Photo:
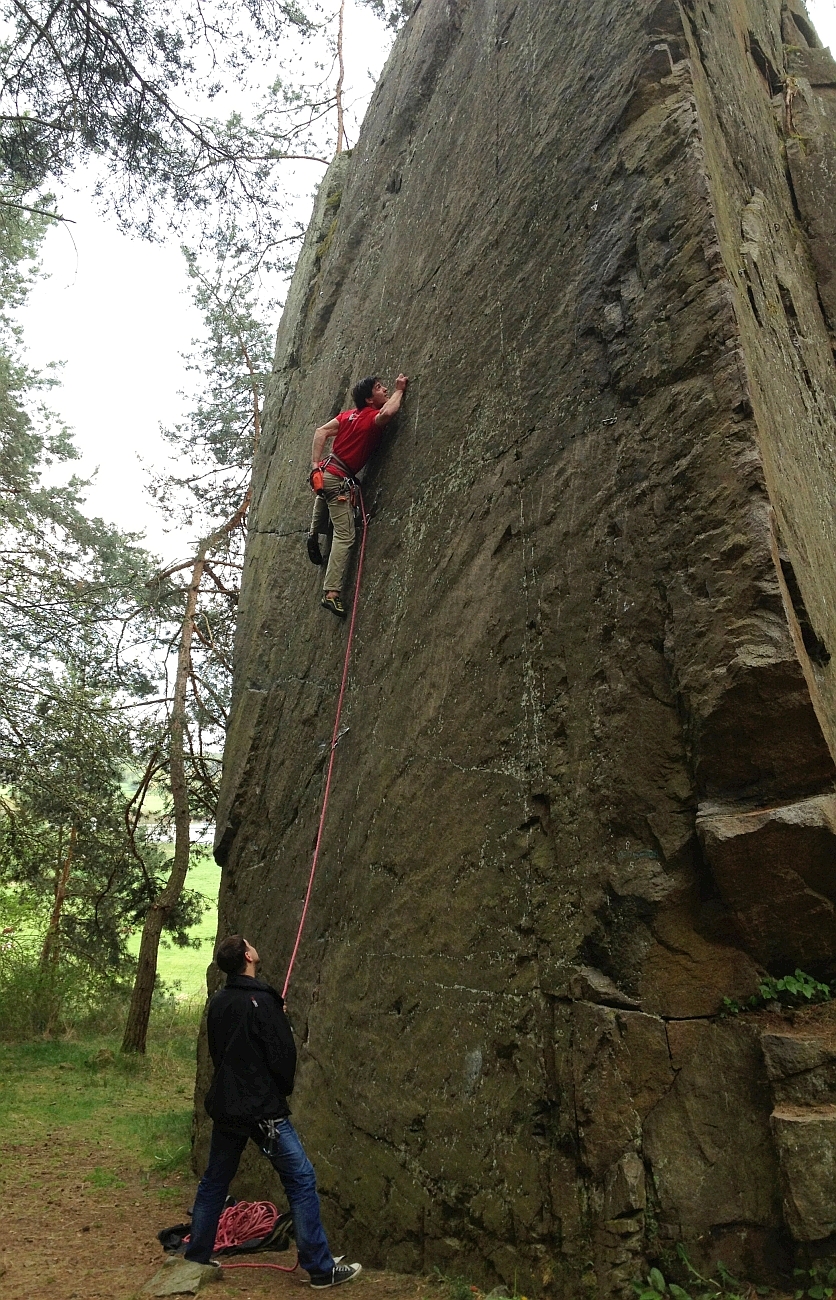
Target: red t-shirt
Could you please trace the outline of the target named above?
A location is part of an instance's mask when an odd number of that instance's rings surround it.
[[[359,472],[377,447],[383,432],[383,427],[374,424],[379,411],[375,406],[368,406],[360,410],[341,411],[336,417],[339,423],[339,430],[336,434],[332,448],[334,454],[347,465],[353,475]]]

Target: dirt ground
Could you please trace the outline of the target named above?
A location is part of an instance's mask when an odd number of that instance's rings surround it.
[[[0,1183],[3,1211],[0,1227],[0,1297],[8,1300],[134,1300],[165,1259],[155,1235],[161,1228],[182,1221],[196,1185],[186,1181],[161,1189],[139,1167],[126,1164],[117,1147],[93,1138],[82,1153],[75,1138],[58,1132],[33,1145],[17,1142],[0,1144]],[[269,1297],[299,1298],[307,1292],[307,1275],[302,1271],[286,1274],[271,1269],[229,1268],[220,1281],[201,1291],[208,1297],[265,1300]],[[351,1300],[422,1300],[439,1291],[429,1279],[366,1270],[351,1286]],[[291,1251],[285,1255],[269,1254],[247,1258],[247,1262],[293,1264],[296,1255]],[[79,1169],[95,1168],[97,1185],[79,1179]]]

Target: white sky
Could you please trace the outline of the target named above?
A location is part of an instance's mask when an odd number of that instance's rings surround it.
[[[177,245],[153,245],[121,235],[96,209],[83,192],[63,192],[58,209],[76,224],[56,227],[47,235],[42,262],[50,278],[36,286],[22,320],[32,362],[39,367],[56,360],[64,362],[62,387],[51,394],[51,404],[74,430],[82,460],[73,467],[86,477],[97,471],[88,499],[89,510],[127,529],[145,532],[149,547],[167,561],[186,553],[188,537],[169,532],[144,491],[144,479],[138,456],[147,462],[163,462],[167,450],[159,436],[159,426],[175,424],[184,409],[177,390],[188,383],[180,357],[200,329],[201,319],[190,303],[183,260]],[[347,102],[355,102],[355,118],[362,113],[389,49],[389,34],[357,0],[346,0]],[[808,0],[808,11],[824,43],[836,53],[836,0]],[[298,217],[307,222],[312,191],[324,170],[312,162],[297,177],[299,188],[308,192],[299,204]],[[356,119],[349,129],[350,143],[357,141]]]
[[[72,429],[83,459],[72,463],[72,472],[96,479],[87,496],[90,512],[146,535],[148,547],[167,562],[187,552],[189,536],[169,529],[144,490],[144,474],[139,461],[163,463],[170,451],[159,435],[159,427],[175,425],[185,409],[177,391],[193,383],[180,358],[201,330],[201,316],[191,304],[185,265],[177,239],[168,245],[126,237],[100,212],[84,190],[82,177],[78,189],[59,192],[58,210],[75,224],[54,226],[46,236],[42,260],[48,278],[38,283],[21,318],[31,363],[41,368],[52,361],[64,362],[61,388],[51,391],[49,403]],[[349,144],[356,143],[360,121],[391,44],[391,34],[358,0],[347,0],[344,49],[346,70],[345,98]],[[323,165],[306,162],[288,173],[290,187],[301,192],[295,215],[306,225],[310,215],[312,193],[324,173]],[[220,115],[237,107],[228,95],[222,109],[216,101],[212,111]]]

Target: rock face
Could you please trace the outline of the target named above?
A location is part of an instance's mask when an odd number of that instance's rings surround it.
[[[764,1056],[758,1017],[715,1020],[724,998],[747,998],[764,968],[834,976],[836,689],[836,472],[834,464],[836,297],[836,66],[819,44],[799,0],[583,0],[420,0],[385,69],[352,158],[338,160],[323,185],[283,318],[256,477],[236,650],[234,698],[218,822],[222,932],[245,931],[281,984],[307,881],[346,633],[318,604],[319,574],[304,557],[312,429],[349,403],[350,384],[367,372],[411,374],[407,405],[365,478],[371,520],[356,642],[319,877],[289,1003],[302,1053],[293,1111],[318,1169],[328,1225],[341,1251],[399,1269],[439,1268],[541,1292],[627,1294],[646,1260],[684,1240],[693,1256],[768,1281],[790,1266],[793,1240],[826,1252],[833,1223],[834,1098],[829,1047],[799,1094],[779,1024]],[[265,1192],[264,1169],[247,1166],[241,1186]]]

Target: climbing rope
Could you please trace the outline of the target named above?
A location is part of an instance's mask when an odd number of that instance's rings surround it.
[[[296,1263],[291,1267],[287,1267],[272,1263],[267,1262],[245,1261],[238,1261],[232,1262],[220,1261],[223,1272],[229,1269],[243,1268],[258,1269],[270,1269],[287,1273],[293,1273],[299,1266],[298,1257]]]
[[[339,732],[342,709],[349,669],[364,559],[368,519],[361,490],[358,483],[361,516],[363,527],[353,602],[342,677],[330,747],[330,756],[320,818],[305,899],[294,946],[289,963],[282,993],[282,998],[286,997],[293,969],[303,934],[317,868],[329,798],[336,748],[340,737]]]
[[[216,1252],[234,1246],[240,1247],[255,1239],[267,1237],[274,1227],[279,1216],[275,1205],[269,1202],[251,1202],[241,1201],[223,1211],[217,1227],[214,1248]]]
[[[250,1242],[268,1237],[276,1225],[280,1216],[275,1205],[269,1202],[251,1202],[241,1201],[223,1211],[216,1230],[214,1251],[218,1252],[226,1249],[243,1248]],[[298,1255],[296,1262],[290,1267],[267,1262],[245,1261],[219,1261],[222,1269],[249,1268],[270,1269],[292,1274],[299,1266]],[[182,1239],[186,1242],[191,1239],[187,1236]]]

